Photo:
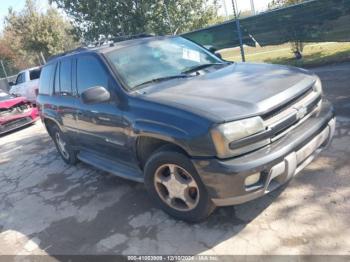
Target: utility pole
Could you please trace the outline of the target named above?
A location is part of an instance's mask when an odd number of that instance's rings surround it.
[[[254,0],[250,0],[251,8],[252,15],[255,15],[256,13],[255,9]]]
[[[238,38],[239,38],[240,48],[242,60],[242,62],[245,62],[245,56],[243,44],[242,35],[240,24],[239,20],[237,16],[237,12],[235,2],[235,0],[232,0],[232,3],[234,15],[236,23]]]

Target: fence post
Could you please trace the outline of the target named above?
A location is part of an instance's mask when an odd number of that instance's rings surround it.
[[[1,62],[1,63],[4,74],[7,80],[8,75],[7,77],[7,71],[6,73],[5,67],[2,59]]]
[[[46,65],[46,60],[42,52],[40,52],[40,55],[44,65],[45,63]]]
[[[237,16],[236,6],[234,0],[232,0],[232,3],[234,15],[236,23],[238,38],[239,38],[240,48],[242,60],[242,62],[245,62],[245,56],[243,44],[241,29],[239,20]]]

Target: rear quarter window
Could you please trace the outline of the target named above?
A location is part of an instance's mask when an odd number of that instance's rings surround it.
[[[53,76],[55,67],[57,65],[53,64],[51,64],[46,66],[42,69],[40,77],[39,90],[39,94],[50,95],[52,94],[52,90],[53,84],[52,82],[54,78]]]

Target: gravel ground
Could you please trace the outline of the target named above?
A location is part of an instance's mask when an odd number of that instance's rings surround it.
[[[48,254],[52,256],[66,254],[182,254],[192,255],[201,254],[225,255],[236,254],[350,254],[350,138],[350,64],[343,64],[314,69],[324,81],[326,95],[334,103],[338,117],[336,134],[332,145],[318,158],[285,187],[257,200],[233,207],[220,208],[205,222],[193,225],[172,219],[154,206],[149,199],[143,185],[127,181],[97,170],[82,163],[75,166],[68,166],[61,160],[45,130],[39,121],[34,125],[0,137],[0,255]]]

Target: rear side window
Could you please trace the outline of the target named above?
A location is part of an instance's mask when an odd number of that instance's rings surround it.
[[[71,74],[72,66],[72,61],[71,59],[67,59],[62,61],[61,60],[60,67],[60,71],[59,69],[60,74],[60,78],[59,83],[60,81],[60,91],[61,95],[72,95],[72,72]]]
[[[35,69],[30,71],[29,73],[30,77],[30,81],[31,80],[39,79],[40,77],[41,69],[39,68],[40,69]]]
[[[44,94],[48,95],[52,94],[52,89],[53,83],[52,85],[54,71],[55,67],[55,64],[51,64],[46,66],[45,66],[42,70],[40,78],[39,90],[39,94]]]
[[[82,56],[77,58],[77,86],[79,94],[80,94],[85,90],[91,87],[97,86],[101,86],[107,88],[108,86],[108,75],[100,62],[96,57],[90,56]]]

